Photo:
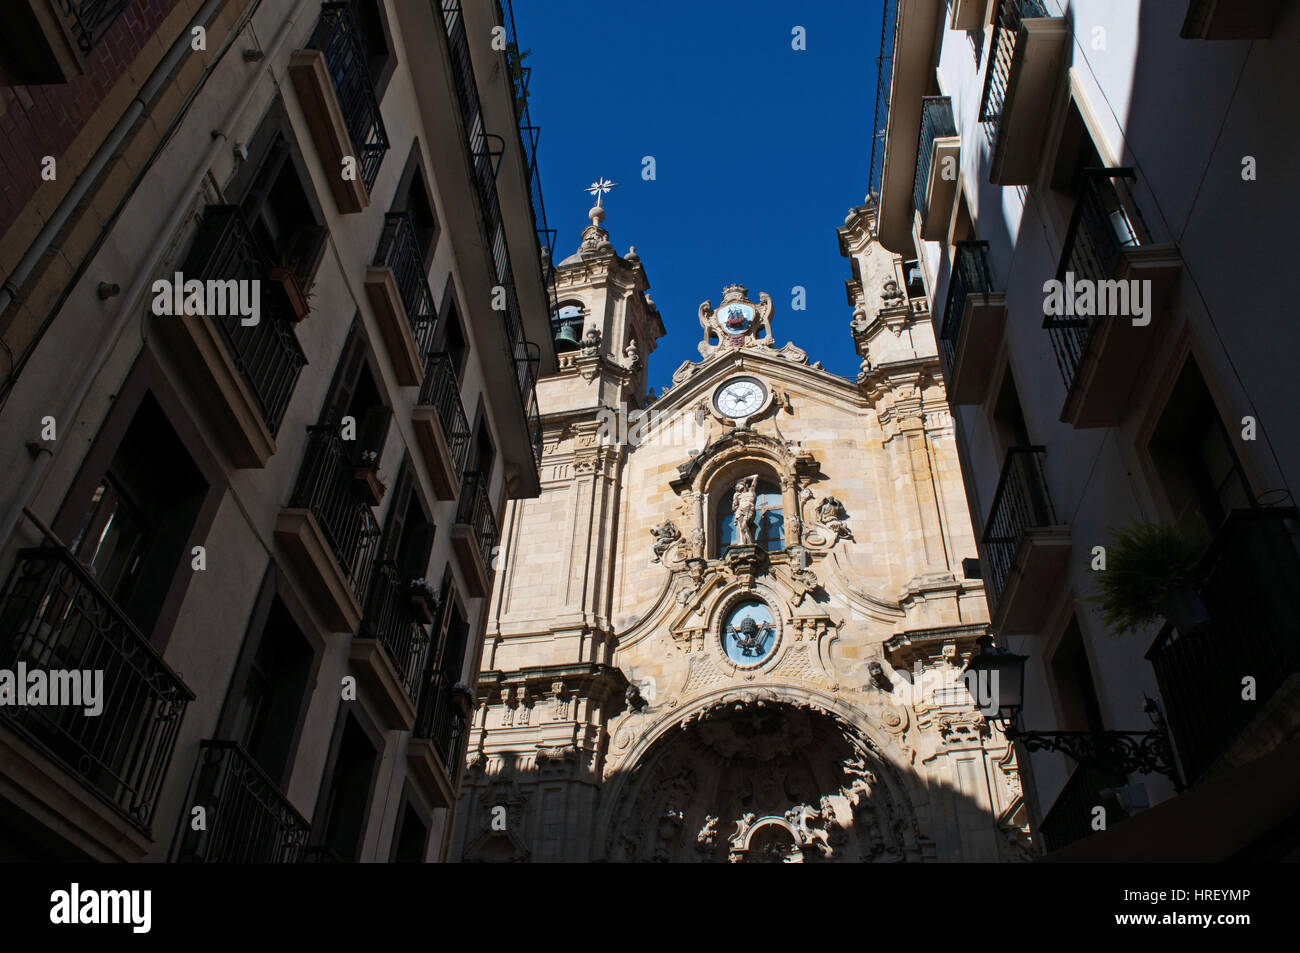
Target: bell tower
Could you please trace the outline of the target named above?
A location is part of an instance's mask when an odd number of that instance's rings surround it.
[[[597,198],[577,251],[555,265],[551,321],[559,359],[558,373],[536,383],[543,435],[541,496],[527,507],[509,502],[502,524],[502,554],[490,607],[456,851],[467,860],[589,860],[592,846],[582,819],[593,816],[608,743],[607,721],[627,706],[628,680],[614,663],[614,566],[622,502],[620,488],[628,447],[616,438],[647,404],[646,361],[665,331],[635,248],[620,256],[609,239],[602,198],[613,184],[601,179],[590,189]]]

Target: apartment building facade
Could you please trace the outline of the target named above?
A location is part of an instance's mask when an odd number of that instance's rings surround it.
[[[532,126],[509,1],[142,0],[101,3],[24,0],[0,49],[6,186],[0,217],[0,326],[5,358],[0,440],[0,666],[18,692],[0,695],[0,854],[6,859],[226,861],[437,861],[447,856],[504,500],[538,495],[540,436],[533,382],[556,365],[548,318],[549,247]],[[96,704],[72,705],[39,687],[61,678]]]
[[[1107,3],[1090,0],[893,0],[885,5],[872,177],[880,204],[879,241],[919,263],[930,294],[997,644],[1027,658],[1018,722],[1035,841],[1053,858],[1210,859],[1295,857],[1300,791],[1296,746],[1300,627],[1292,596],[1300,579],[1294,500],[1300,457],[1293,415],[1300,393],[1290,357],[1297,337],[1280,290],[1300,195],[1287,181],[1297,135],[1268,117],[1300,92],[1293,61],[1300,7],[1268,0]],[[1133,522],[1199,554],[1185,588],[1192,604],[1120,634],[1093,596]]]

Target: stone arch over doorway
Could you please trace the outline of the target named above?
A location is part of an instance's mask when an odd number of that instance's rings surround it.
[[[860,713],[841,711],[833,699],[822,699],[807,690],[762,689],[723,692],[703,699],[651,726],[606,780],[595,845],[598,859],[617,861],[705,862],[778,861],[896,862],[921,859],[921,832],[907,776],[886,754]]]

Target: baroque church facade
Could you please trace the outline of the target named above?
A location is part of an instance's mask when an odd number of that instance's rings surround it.
[[[467,861],[870,862],[1017,860],[1032,852],[1012,748],[974,704],[959,674],[988,620],[972,532],[926,299],[909,291],[902,260],[876,244],[871,200],[851,212],[837,235],[850,264],[851,335],[863,364],[855,382],[827,372],[795,343],[776,344],[781,318],[770,296],[733,285],[700,307],[700,361],[683,363],[661,395],[647,395],[645,361],[665,332],[639,255],[614,251],[598,202],[577,252],[557,264],[554,294],[560,372],[537,383],[544,430],[541,497],[509,503],[484,645],[453,855]]]

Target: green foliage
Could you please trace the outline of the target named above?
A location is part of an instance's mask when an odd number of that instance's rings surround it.
[[[1173,525],[1134,520],[1126,529],[1111,528],[1112,538],[1106,549],[1106,570],[1099,573],[1098,592],[1086,599],[1102,606],[1106,623],[1118,634],[1132,632],[1165,615],[1172,598],[1195,584],[1195,569],[1200,557],[1200,547]]]
[[[524,84],[525,70],[523,62],[532,53],[532,49],[520,51],[517,43],[507,43],[507,59],[512,81],[516,94],[522,103],[526,104],[528,99],[528,91]]]

